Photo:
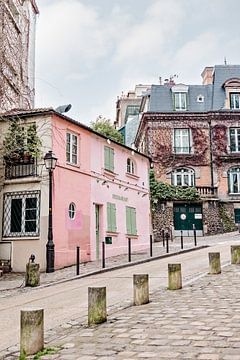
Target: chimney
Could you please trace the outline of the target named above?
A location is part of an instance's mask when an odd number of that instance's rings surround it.
[[[205,85],[212,84],[213,82],[213,69],[215,68],[211,67],[205,67],[205,68],[201,74],[203,81],[202,79],[202,84]]]

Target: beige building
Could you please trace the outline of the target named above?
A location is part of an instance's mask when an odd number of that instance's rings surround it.
[[[16,108],[27,109],[34,107],[34,83],[35,61],[35,29],[36,17],[38,13],[38,9],[35,0],[0,0],[0,80],[1,84],[0,91],[0,111],[9,110]]]

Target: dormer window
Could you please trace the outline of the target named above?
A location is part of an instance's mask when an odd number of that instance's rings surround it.
[[[237,108],[239,111],[240,107],[240,93],[230,93],[230,109],[236,110]]]
[[[177,111],[185,111],[187,108],[187,98],[186,93],[175,93],[174,96],[174,109]]]
[[[227,109],[236,110],[240,110],[240,78],[233,78],[226,80],[222,86],[225,90],[226,96],[225,108]]]
[[[187,100],[188,86],[187,86],[183,84],[177,84],[172,87],[171,90],[173,94],[173,106],[175,111],[186,111],[187,109]]]

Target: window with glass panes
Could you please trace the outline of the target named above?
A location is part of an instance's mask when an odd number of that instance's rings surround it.
[[[6,193],[4,196],[4,208],[3,231],[3,237],[14,237],[35,236],[39,236],[39,227],[40,205],[40,191],[30,191],[28,192],[22,192]]]
[[[238,168],[237,167],[229,170],[228,178],[229,182],[229,192],[232,193],[240,193],[240,168]]]
[[[126,224],[127,234],[130,235],[137,235],[136,220],[136,209],[132,207],[128,207],[127,205],[126,210]]]
[[[190,153],[191,148],[190,145],[190,129],[174,129],[174,152],[177,153]]]
[[[231,152],[240,152],[240,128],[230,128],[230,148]]]
[[[115,232],[117,231],[116,220],[116,205],[113,203],[107,203],[107,231],[111,232]]]
[[[75,134],[68,132],[67,131],[66,140],[66,158],[67,162],[76,165],[78,162],[78,136]]]
[[[135,170],[134,161],[132,159],[128,158],[127,161],[127,173],[131,174],[135,174]]]
[[[105,146],[104,149],[104,168],[109,171],[114,172],[114,149],[113,149],[109,147]]]
[[[174,170],[172,173],[172,185],[179,186],[194,186],[195,184],[195,175],[194,170],[186,168],[181,168]]]
[[[230,108],[233,109],[240,109],[240,93],[230,93]]]
[[[185,93],[174,93],[174,109],[177,111],[182,111],[187,110],[187,94]]]

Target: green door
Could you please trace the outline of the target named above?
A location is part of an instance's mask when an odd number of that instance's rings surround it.
[[[174,222],[175,236],[180,236],[182,229],[184,237],[185,236],[193,236],[193,226],[194,224],[197,231],[197,233],[198,237],[203,235],[202,231],[203,229],[202,216],[202,206],[198,204],[174,204],[174,209],[173,207],[174,215]]]
[[[96,222],[95,220],[96,232],[96,260],[99,260],[99,250],[100,234],[100,230],[99,213],[99,205],[95,205],[95,214]]]
[[[238,224],[240,223],[240,208],[238,209],[239,208],[235,209],[234,208],[235,219],[235,223]]]

